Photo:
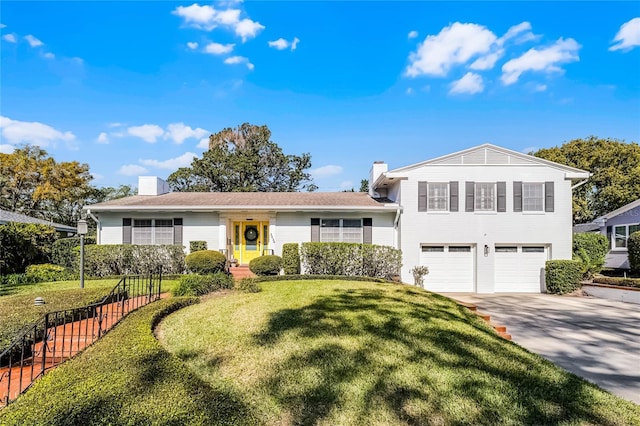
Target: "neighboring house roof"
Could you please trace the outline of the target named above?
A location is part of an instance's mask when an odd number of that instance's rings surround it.
[[[394,169],[384,173],[373,184],[373,188],[377,187],[387,180],[392,180],[395,178],[403,178],[405,173],[425,166],[450,166],[454,165],[471,166],[503,165],[524,166],[545,166],[564,171],[566,179],[586,179],[590,177],[590,173],[586,171],[547,160],[487,143],[481,145],[436,158]]]
[[[604,219],[605,220],[610,219],[628,211],[640,206],[640,199],[638,199],[626,205],[607,214],[602,216],[600,219]]]
[[[596,223],[592,222],[588,223],[580,224],[573,225],[573,232],[576,233],[583,233],[599,231],[600,229],[600,225]]]
[[[210,211],[248,209],[273,210],[281,211],[286,210],[294,211],[315,210],[396,210],[400,206],[387,199],[374,199],[366,193],[352,192],[174,192],[155,196],[139,195],[122,198],[88,206],[84,208],[94,212],[107,211],[161,210],[206,210]]]
[[[0,225],[13,222],[21,223],[40,224],[51,226],[58,231],[63,232],[77,232],[76,228],[71,226],[60,224],[45,220],[31,217],[23,214],[8,211],[0,209]]]

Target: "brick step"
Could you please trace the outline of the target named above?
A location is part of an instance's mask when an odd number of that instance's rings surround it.
[[[505,332],[498,332],[498,335],[503,338],[507,340],[512,340],[512,339],[511,335]]]
[[[484,320],[488,322],[489,322],[491,317],[490,316],[489,314],[485,314],[477,311],[475,313]]]
[[[499,333],[505,333],[506,331],[506,326],[497,325],[493,325],[493,328]]]

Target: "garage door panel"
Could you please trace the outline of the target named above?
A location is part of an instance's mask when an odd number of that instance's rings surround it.
[[[429,267],[429,273],[425,278],[425,288],[432,291],[447,292],[470,292],[474,291],[474,252],[469,245],[466,247],[457,245],[450,250],[449,246],[431,246],[423,247],[423,251],[421,254],[421,264]],[[436,251],[441,247],[443,251]]]
[[[494,292],[541,292],[543,288],[545,263],[547,259],[547,248],[543,246],[536,246],[532,247],[524,246],[512,246],[504,247],[496,246],[495,255],[495,281]]]

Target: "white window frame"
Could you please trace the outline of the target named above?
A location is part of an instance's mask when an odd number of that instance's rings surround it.
[[[449,191],[450,191],[448,182],[427,182],[427,212],[449,212]],[[444,195],[436,194],[435,195],[436,189],[444,189]],[[439,206],[440,205],[444,200],[444,207]]]
[[[324,218],[320,220],[320,229],[319,242],[341,242],[362,243],[364,234],[363,229],[363,220],[360,218],[344,218],[339,219],[335,218]],[[353,230],[354,229],[359,229],[358,241],[353,241],[353,239],[349,239],[348,241],[345,241],[345,234],[349,234],[349,232],[345,232],[345,229]],[[328,228],[336,229],[338,230],[337,237],[330,240],[327,239],[326,230],[324,233],[323,230]],[[359,227],[344,227],[344,220],[351,221],[359,221]],[[332,226],[333,227],[324,226],[324,221],[338,221],[338,227]]]
[[[544,212],[545,192],[545,187],[544,183],[540,182],[522,182],[522,212]],[[526,196],[526,187],[531,187],[536,186],[540,188],[540,197]],[[530,208],[527,204],[527,200],[539,200],[539,208]]]
[[[135,245],[170,245],[174,243],[174,228],[173,219],[162,219],[134,218],[132,223],[131,242]],[[145,238],[144,242],[140,242],[140,236],[136,234],[136,229],[140,229],[142,228],[149,229],[150,234],[150,238]],[[171,234],[170,242],[159,242],[160,238],[159,231],[161,229],[165,230],[170,229],[170,236]],[[140,221],[151,221],[151,227],[146,227],[136,226],[136,222]],[[171,227],[165,226],[156,226],[156,221],[171,221]],[[168,231],[166,235],[169,235]]]
[[[611,242],[611,246],[613,251],[628,251],[627,242],[629,237],[631,233],[630,230],[631,227],[636,227],[640,226],[640,222],[636,224],[632,224],[614,225],[612,228]],[[623,235],[616,232],[616,228],[624,228],[625,235]],[[617,240],[622,240],[623,245],[618,247]],[[640,229],[638,229],[633,231],[633,232],[640,231]],[[617,236],[620,235],[620,237]]]
[[[497,184],[494,182],[476,182],[474,186],[474,211],[483,212],[493,212],[497,211]],[[491,207],[485,207],[486,202],[482,202],[485,197],[480,196],[479,191],[481,187],[486,185],[490,185],[492,195],[489,201],[491,201]],[[484,207],[481,206],[485,205]]]

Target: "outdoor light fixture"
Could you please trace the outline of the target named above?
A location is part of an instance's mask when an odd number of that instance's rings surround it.
[[[86,235],[88,231],[87,221],[83,219],[79,219],[77,223],[77,232],[80,236],[80,288],[83,289],[84,287],[84,235]]]
[[[34,305],[37,306],[41,306],[45,304],[45,300],[41,297],[36,297],[34,301]]]
[[[484,245],[484,256],[487,257],[488,257],[489,251],[489,247],[488,245]]]

